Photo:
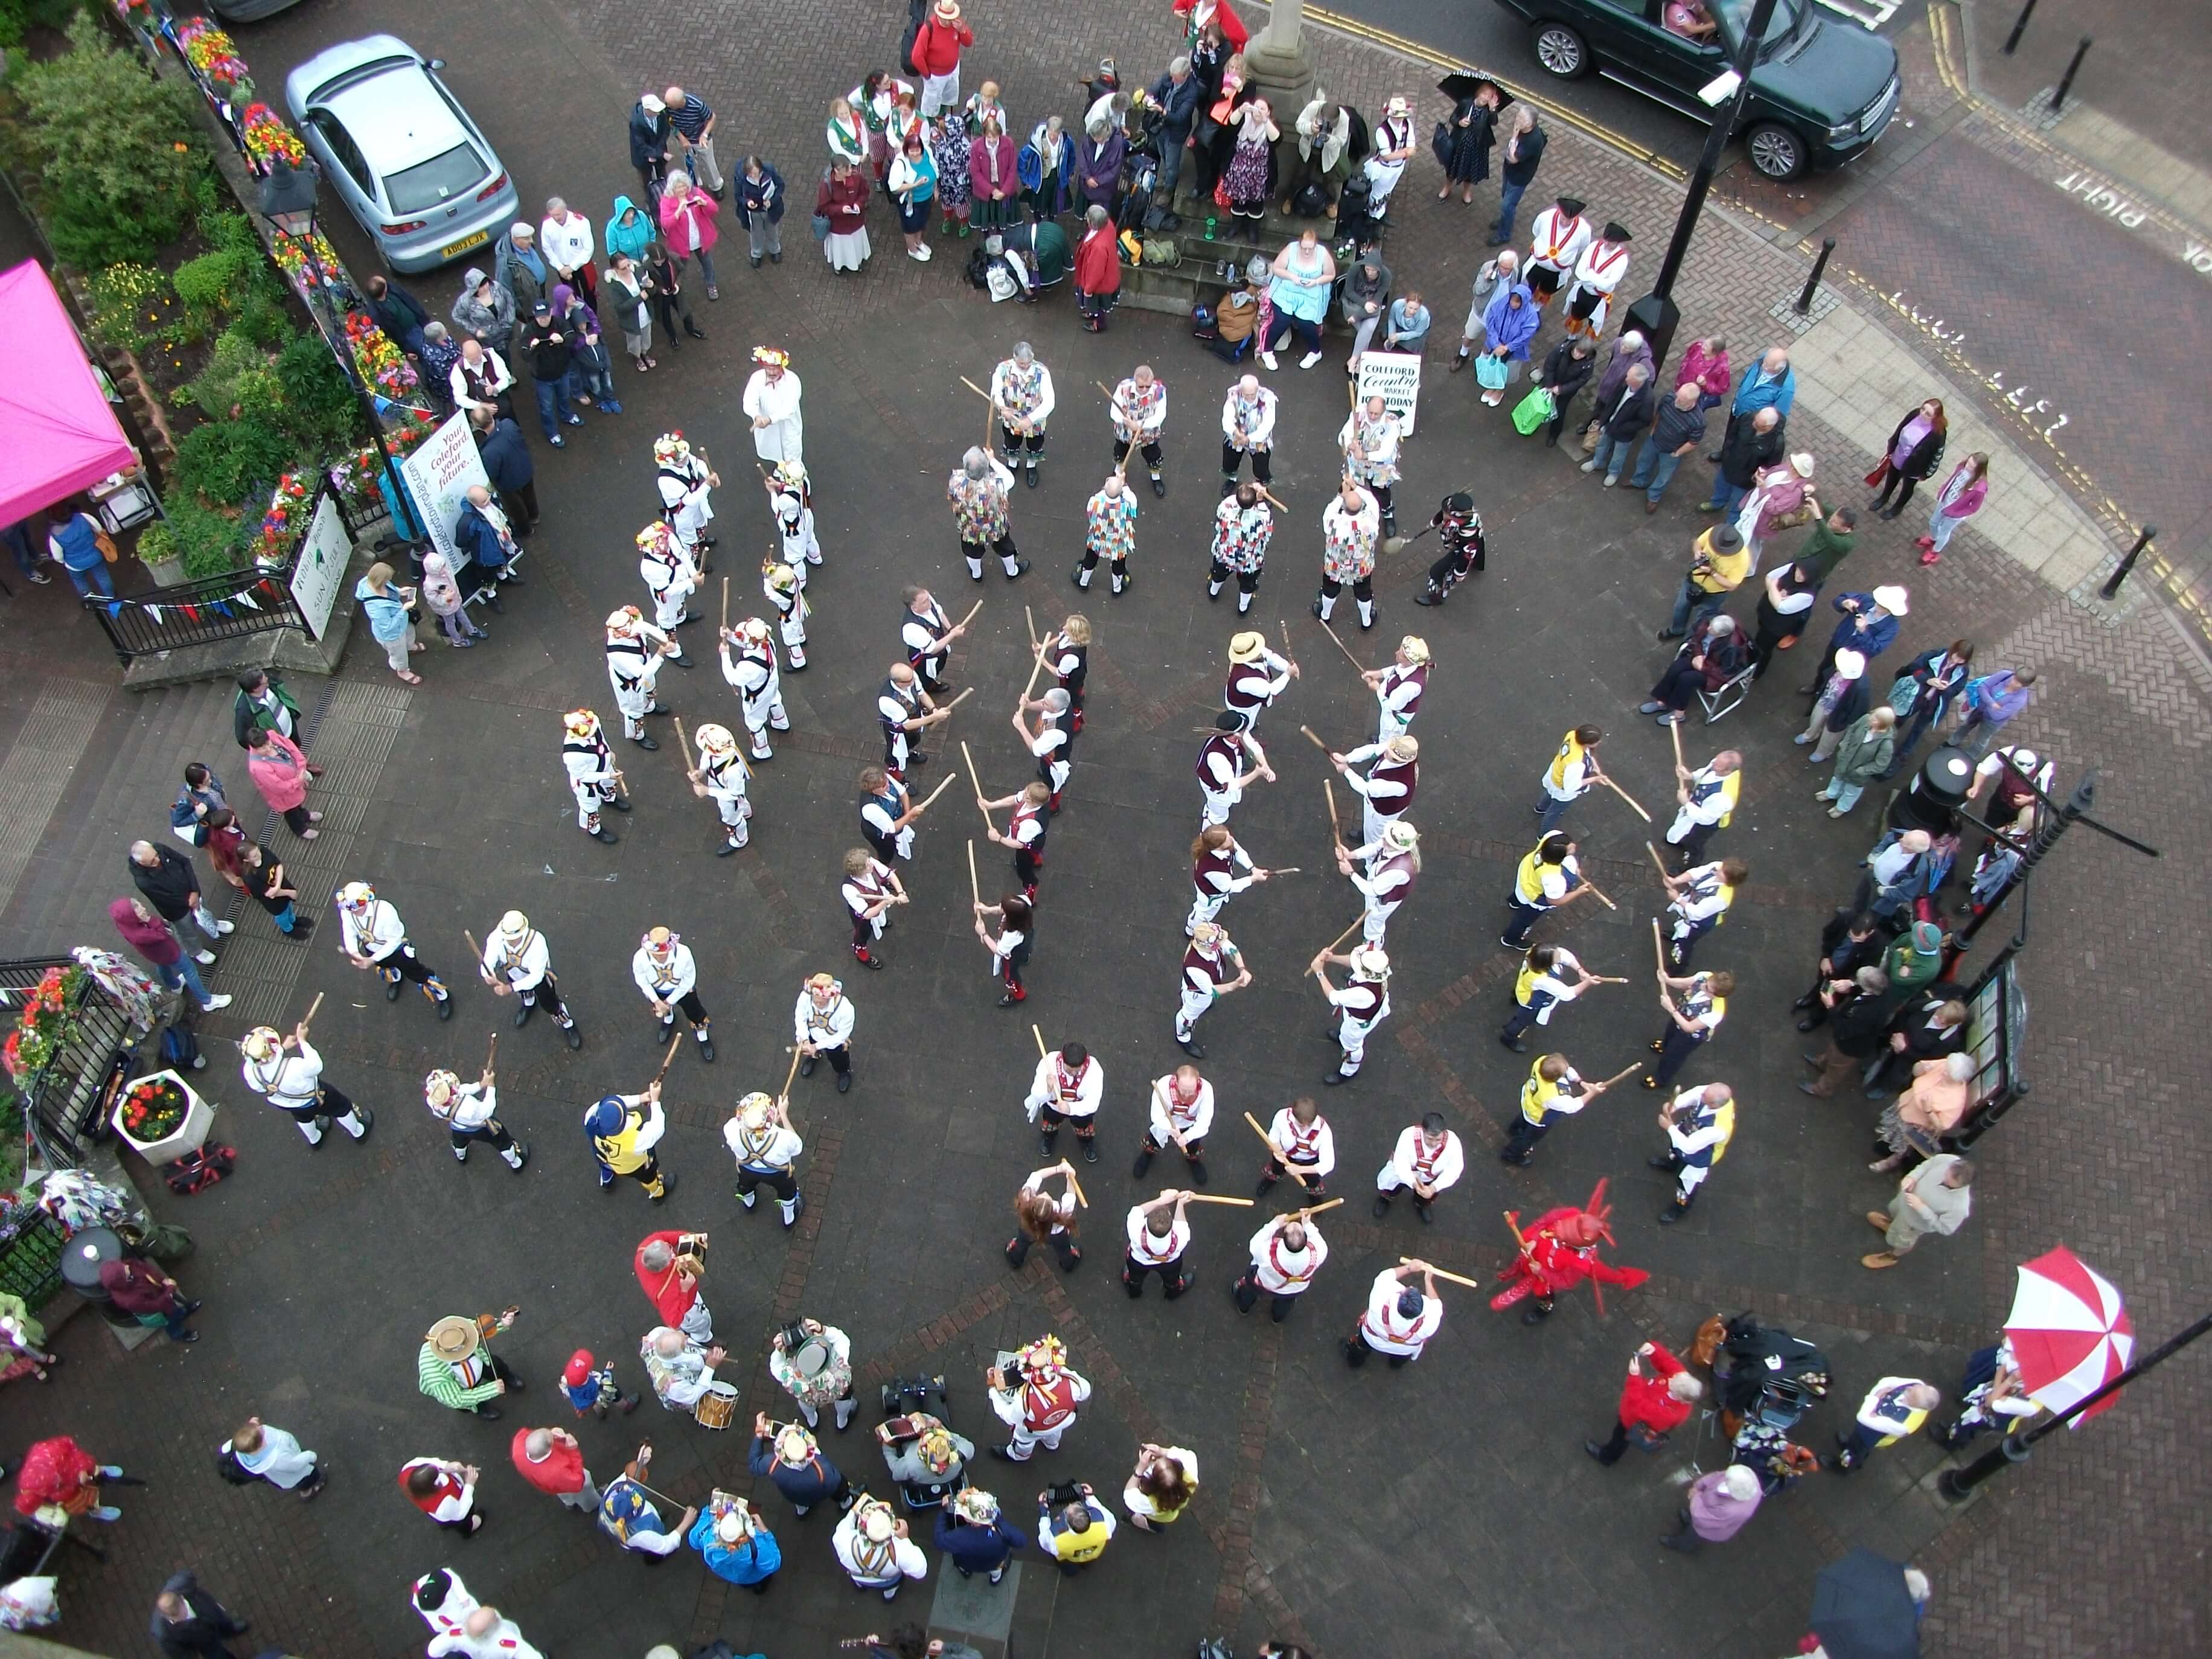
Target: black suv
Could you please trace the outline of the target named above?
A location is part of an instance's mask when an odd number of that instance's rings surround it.
[[[1889,42],[1857,27],[1820,15],[1815,0],[1778,0],[1752,76],[1741,132],[1753,164],[1762,174],[1778,179],[1841,165],[1872,145],[1896,111],[1900,87],[1896,51]],[[1546,71],[1565,79],[1596,72],[1705,122],[1711,116],[1698,93],[1729,69],[1753,0],[1707,0],[1692,9],[1712,30],[1699,40],[1666,27],[1667,14],[1684,8],[1668,0],[1498,0],[1530,24],[1534,56]]]

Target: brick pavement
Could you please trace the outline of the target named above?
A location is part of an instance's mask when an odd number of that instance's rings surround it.
[[[2114,629],[2027,586],[2015,565],[1970,531],[1923,581],[1903,648],[1966,631],[2046,668],[2045,695],[2025,735],[2104,769],[2104,811],[2170,858],[2144,872],[2085,837],[2040,875],[2028,958],[2035,1095],[1981,1150],[1983,1210],[1966,1233],[1875,1279],[1856,1268],[1850,1214],[1875,1191],[1853,1171],[1864,1120],[1844,1108],[1800,1109],[1786,999],[1800,984],[1817,911],[1866,839],[1808,807],[1813,775],[1780,739],[1798,723],[1781,694],[1764,695],[1712,737],[1752,754],[1752,792],[1729,845],[1754,859],[1726,957],[1752,974],[1715,1061],[1759,1104],[1699,1212],[1663,1235],[1651,1130],[1594,1112],[1510,1176],[1486,1156],[1526,1063],[1498,1055],[1488,1024],[1505,989],[1488,921],[1527,834],[1527,787],[1564,719],[1632,705],[1655,671],[1648,634],[1698,522],[1687,486],[1653,520],[1574,472],[1563,457],[1476,427],[1465,377],[1431,386],[1407,501],[1471,482],[1498,550],[1491,574],[1423,627],[1441,650],[1425,732],[1465,762],[1431,767],[1422,813],[1437,851],[1401,924],[1399,1013],[1350,1102],[1328,1102],[1354,1196],[1398,1125],[1432,1098],[1474,1141],[1468,1178],[1426,1229],[1359,1216],[1328,1230],[1338,1253],[1291,1325],[1235,1322],[1221,1305],[1242,1224],[1201,1226],[1200,1283],[1191,1301],[1127,1304],[1109,1283],[1134,1089],[1173,1059],[1164,1013],[1177,942],[1152,925],[1180,908],[1189,783],[1181,726],[1209,703],[1225,614],[1196,599],[1214,375],[1168,324],[1126,318],[1103,341],[1078,334],[1062,307],[1024,319],[1060,378],[1066,412],[1044,489],[1015,505],[1036,572],[1017,592],[994,580],[966,672],[1002,707],[1024,669],[1012,605],[1042,617],[1103,425],[1079,387],[1150,354],[1176,398],[1170,501],[1148,506],[1137,592],[1097,599],[1098,690],[1048,881],[1030,1012],[1054,1038],[1082,1034],[1114,1074],[1091,1261],[1010,1277],[997,1254],[1006,1195],[1036,1143],[1011,1109],[1027,1066],[957,920],[959,814],[926,825],[890,970],[851,987],[862,1012],[861,1085],[848,1101],[801,1085],[797,1104],[811,1143],[802,1225],[789,1237],[712,1191],[722,1099],[773,1072],[798,975],[836,959],[826,854],[845,837],[878,653],[889,648],[883,588],[913,572],[950,580],[941,473],[975,416],[956,380],[1002,350],[1006,321],[958,286],[951,272],[879,260],[864,283],[833,285],[801,251],[752,281],[732,268],[714,340],[650,386],[624,388],[643,417],[540,459],[549,509],[542,580],[510,607],[490,651],[434,658],[366,814],[359,870],[398,894],[442,961],[446,935],[520,898],[550,932],[587,1036],[574,1059],[540,1029],[509,1036],[507,1105],[539,1156],[520,1181],[474,1159],[458,1171],[411,1104],[426,1065],[474,1050],[496,1012],[473,990],[451,1028],[416,1009],[352,1006],[360,981],[317,952],[299,994],[331,990],[332,1076],[382,1108],[377,1139],[307,1158],[289,1129],[234,1090],[240,1178],[167,1208],[206,1241],[187,1280],[214,1291],[201,1346],[122,1359],[83,1321],[63,1335],[96,1439],[221,1518],[140,1501],[117,1536],[117,1559],[64,1588],[87,1646],[130,1654],[150,1588],[178,1560],[283,1640],[347,1656],[396,1654],[420,1639],[398,1586],[441,1555],[545,1644],[594,1656],[722,1634],[775,1655],[857,1632],[881,1616],[769,1501],[791,1563],[765,1601],[729,1595],[691,1564],[651,1571],[500,1475],[498,1429],[447,1417],[413,1395],[404,1361],[428,1317],[524,1301],[525,1374],[542,1381],[582,1340],[623,1368],[641,1326],[627,1253],[647,1218],[632,1192],[590,1198],[574,1120],[592,1093],[635,1085],[655,1060],[625,945],[647,920],[672,915],[699,952],[726,1058],[673,1073],[670,1160],[690,1181],[669,1220],[717,1229],[710,1291],[726,1330],[758,1334],[793,1310],[827,1315],[853,1334],[868,1382],[917,1364],[942,1366],[958,1428],[987,1425],[976,1381],[988,1355],[1049,1325],[1068,1337],[1101,1399],[1054,1472],[1118,1481],[1133,1438],[1173,1435],[1200,1449],[1207,1476],[1190,1530],[1116,1544],[1090,1578],[1021,1595],[1045,1607],[1054,1653],[1184,1651],[1200,1630],[1301,1632],[1322,1653],[1772,1652],[1793,1640],[1822,1560],[1859,1542],[1932,1561],[1949,1651],[2179,1653],[2202,1643],[2202,1593],[2179,1592],[2203,1518],[2179,1486],[2184,1414],[2202,1409],[2202,1384],[2179,1365],[1956,1520],[1916,1485],[1941,1458],[1913,1444],[1775,1504],[1734,1549],[1727,1595],[1650,1542],[1672,1502],[1680,1455],[1599,1474],[1573,1452],[1599,1426],[1623,1351],[1643,1334],[1679,1337],[1716,1307],[1787,1321],[1838,1354],[1843,1394],[1881,1370],[1923,1368],[1946,1384],[2003,1309],[2008,1266],[2063,1236],[2122,1283],[2154,1339],[2195,1313],[2187,1288],[2204,1281],[2189,1224],[2206,1147],[2179,1081],[2203,1061],[2203,964],[2172,951],[2160,914],[2203,914],[2203,780],[2189,767],[2209,701],[2202,664],[2149,609]],[[759,786],[755,851],[738,871],[708,865],[705,824],[668,769],[635,766],[641,803],[620,849],[588,847],[552,777],[550,715],[600,686],[586,639],[605,605],[635,596],[623,549],[643,508],[642,445],[655,421],[742,458],[732,381],[757,331],[799,342],[829,563],[814,668],[786,682],[795,726]],[[1362,1298],[1376,1257],[1418,1252],[1473,1273],[1504,1262],[1498,1209],[1581,1194],[1600,1174],[1621,1203],[1620,1257],[1657,1271],[1601,1326],[1583,1303],[1540,1333],[1455,1296],[1443,1338],[1421,1366],[1356,1376],[1332,1342]],[[566,188],[620,184],[620,87],[666,78],[652,20],[589,14],[519,36],[456,17],[449,56],[568,76],[597,121],[545,131],[543,151],[494,86],[462,85],[511,158]],[[1239,901],[1228,919],[1267,981],[1209,1034],[1225,1112],[1310,1090],[1325,1054],[1285,971],[1352,908],[1333,883]],[[104,859],[168,799],[178,748],[220,739],[220,708],[183,695],[110,706],[132,733],[80,769],[46,830],[40,869]],[[1264,861],[1325,860],[1316,769],[1278,742],[1295,720],[1336,738],[1364,723],[1358,692],[1302,617],[1296,648],[1309,672],[1265,732],[1286,775],[1239,810]],[[800,60],[837,68],[766,88],[714,66],[749,62],[744,18],[701,34],[680,73],[781,137],[788,176],[810,151],[816,80],[843,82],[858,20],[830,8],[789,31]],[[260,1407],[330,1454],[339,1473],[304,1515],[210,1479],[207,1450],[231,1420]],[[1164,47],[1127,22],[985,18],[1016,107],[1058,82],[1071,48],[1135,66]],[[494,1525],[465,1553],[381,1487],[407,1455],[465,1452],[485,1466]],[[1638,825],[1595,811],[1583,830],[1620,915],[1579,919],[1575,945],[1632,971],[1656,894],[1636,868]],[[657,1419],[585,1432],[602,1475],[653,1430],[665,1491],[744,1484],[736,1443]],[[1783,259],[1733,263],[1703,239],[1697,291],[1716,296],[1686,325],[1756,339]],[[1292,503],[1313,501],[1338,412],[1327,374],[1286,375],[1283,483]],[[1465,278],[1474,252],[1418,174],[1393,255],[1431,292]],[[1649,1000],[1631,988],[1561,1030],[1577,1058],[1615,1070],[1647,1033]],[[1298,617],[1311,532],[1295,519],[1279,539],[1258,614]],[[0,616],[21,707],[64,607]],[[17,896],[43,944],[105,895],[96,875]],[[1668,745],[1628,724],[1613,764],[1650,799]],[[1917,577],[1903,535],[1872,530],[1845,574]],[[1867,459],[1812,408],[1800,410],[1826,472]],[[994,778],[1017,763],[991,714],[959,725]],[[27,1436],[64,1419],[54,1395],[16,1393]],[[1377,58],[1343,49],[1362,100],[1398,76]],[[723,696],[709,670],[668,689],[685,714]],[[328,8],[263,32],[274,43],[325,38]],[[1384,639],[1410,610],[1403,571],[1386,565]],[[1214,1154],[1228,1190],[1253,1166],[1232,1133]],[[1622,191],[1642,222],[1664,223],[1665,196]],[[374,653],[354,664],[347,688],[381,689]],[[743,1359],[747,1412],[776,1397]],[[1607,192],[1607,162],[1561,146]],[[1816,1415],[1815,1436],[1841,1419],[1841,1401]]]

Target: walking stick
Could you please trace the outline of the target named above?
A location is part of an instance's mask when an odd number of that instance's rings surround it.
[[[1650,813],[1623,789],[1608,775],[1601,774],[1599,780],[1622,799],[1647,824],[1653,821]]]
[[[1401,1257],[1398,1263],[1401,1267],[1414,1267],[1437,1279],[1480,1291],[1487,1289],[1480,1281],[1452,1273],[1422,1260]]]
[[[994,829],[982,796],[967,742],[963,738],[961,745],[976,803],[988,829]],[[970,856],[972,864],[972,842],[970,842]]]
[[[1289,1164],[1282,1151],[1276,1145],[1248,1109],[1243,1114],[1244,1119],[1268,1147],[1272,1160],[1283,1167],[1298,1183],[1302,1190],[1310,1186],[1306,1176]]]
[[[1357,672],[1364,677],[1368,672],[1348,650],[1327,621],[1322,621],[1320,624]]]
[[[980,907],[980,889],[976,873],[973,841],[969,839],[966,843],[971,880],[971,895],[976,905]]]

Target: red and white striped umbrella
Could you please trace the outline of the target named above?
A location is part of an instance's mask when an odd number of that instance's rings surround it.
[[[2026,1393],[2053,1413],[2065,1410],[2118,1375],[2130,1363],[2135,1346],[2132,1327],[2118,1290],[2063,1245],[2019,1267],[2015,1297],[2005,1325]],[[2118,1402],[2115,1392],[2072,1421],[2075,1427]]]

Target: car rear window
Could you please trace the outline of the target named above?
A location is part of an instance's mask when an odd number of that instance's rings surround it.
[[[488,172],[482,157],[470,143],[464,143],[432,159],[389,175],[385,183],[394,211],[404,214],[437,207],[480,185]]]

